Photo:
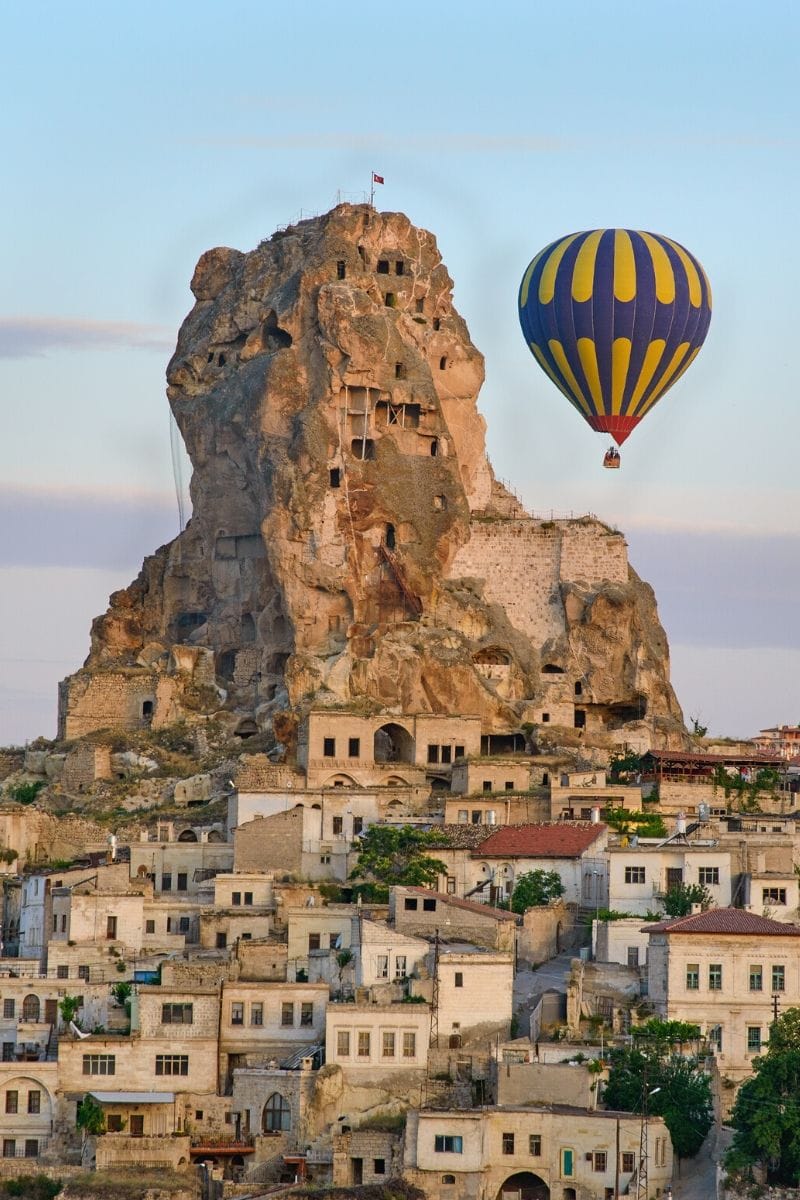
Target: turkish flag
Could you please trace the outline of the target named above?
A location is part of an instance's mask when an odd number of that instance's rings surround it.
[[[372,178],[373,182],[379,184],[383,185],[385,182],[384,177],[377,174],[373,172]]]

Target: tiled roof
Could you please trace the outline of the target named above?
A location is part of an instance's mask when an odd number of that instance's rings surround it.
[[[800,936],[800,927],[776,921],[736,908],[727,907],[689,915],[675,920],[643,925],[643,932],[661,932],[687,934],[735,935],[770,936]]]
[[[488,904],[463,900],[447,894],[436,892],[420,887],[404,887],[403,892],[427,898],[433,897],[446,905],[500,921],[517,921],[517,914],[496,908]]]
[[[606,826],[602,824],[560,822],[556,823],[504,826],[499,828],[481,843],[477,849],[480,857],[572,858],[581,856],[606,830]]]

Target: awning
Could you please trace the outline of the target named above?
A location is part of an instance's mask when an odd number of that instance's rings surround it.
[[[171,1092],[140,1092],[118,1091],[92,1091],[88,1093],[100,1104],[170,1104],[175,1102],[175,1094]]]

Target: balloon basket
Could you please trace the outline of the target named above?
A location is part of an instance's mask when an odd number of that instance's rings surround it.
[[[603,464],[603,468],[615,470],[620,468],[621,464],[621,458],[619,452],[612,449],[604,454]]]

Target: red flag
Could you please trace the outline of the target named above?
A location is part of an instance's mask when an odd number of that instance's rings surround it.
[[[384,177],[377,174],[373,172],[372,177],[373,183],[384,185],[385,182]]]

